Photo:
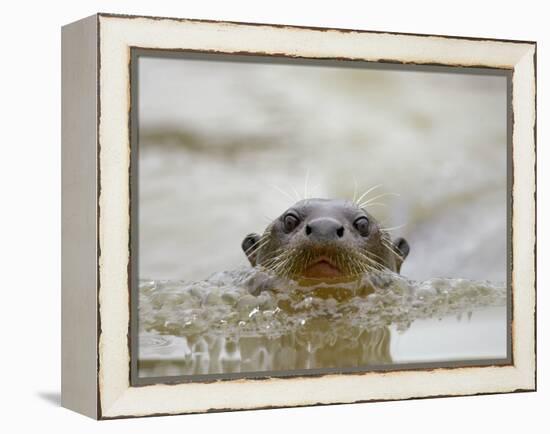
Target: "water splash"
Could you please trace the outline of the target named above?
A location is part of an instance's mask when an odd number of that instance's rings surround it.
[[[369,274],[356,281],[331,285],[325,283],[301,284],[291,281],[274,280],[266,290],[266,274],[247,267],[232,271],[216,273],[207,280],[197,282],[145,280],[140,283],[139,313],[140,341],[140,371],[152,376],[160,368],[163,376],[172,371],[180,375],[188,374],[351,366],[391,363],[389,325],[404,333],[415,320],[464,315],[491,306],[506,306],[506,292],[504,284],[456,279],[432,279],[422,282],[416,282],[392,273]]]
[[[304,327],[309,320],[320,318],[333,321],[333,325],[340,323],[370,330],[393,325],[404,332],[414,320],[468,313],[480,308],[491,306],[503,306],[506,302],[506,292],[504,284],[481,281],[436,278],[421,282],[416,282],[392,273],[368,274],[358,281],[332,285],[321,283],[304,286],[292,281],[277,281],[271,289],[260,291],[258,295],[253,295],[257,286],[265,284],[261,273],[254,269],[243,268],[237,270],[218,273],[206,280],[197,282],[150,280],[144,280],[140,282],[139,320],[140,330],[180,336],[205,332],[227,336],[259,335],[275,337]]]

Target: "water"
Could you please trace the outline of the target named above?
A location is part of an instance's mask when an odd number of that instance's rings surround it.
[[[228,272],[217,273],[206,280],[195,282],[173,281],[142,281],[140,285],[139,318],[139,377],[147,377],[331,368],[364,367],[403,363],[506,358],[506,291],[504,285],[463,279],[433,279],[422,282],[416,282],[394,274],[365,275],[361,280],[330,285],[323,283],[301,285],[292,281],[280,281],[273,290],[261,291],[254,296],[254,278],[260,272],[249,267]]]

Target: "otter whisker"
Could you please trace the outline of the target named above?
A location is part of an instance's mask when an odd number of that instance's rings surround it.
[[[279,268],[280,269],[283,276],[288,277],[290,276],[290,269],[295,263],[295,256],[293,248],[292,250],[288,252],[288,256],[286,260],[283,262]]]
[[[350,258],[350,262],[349,260],[351,266],[350,269],[351,274],[356,275],[361,274],[363,270],[356,258]]]
[[[269,239],[264,238],[260,237],[258,240],[245,250],[248,251],[252,250],[256,248],[256,246],[260,245],[260,244],[269,242]]]
[[[302,254],[302,269],[306,267],[311,263],[312,257],[313,256],[311,251],[310,251],[306,253],[305,258]]]
[[[265,272],[274,272],[274,270],[277,266],[279,264],[275,263],[272,263],[268,265],[264,264],[259,267],[259,269]]]
[[[289,262],[284,262],[279,264],[271,270],[273,273],[279,276],[283,277],[287,277],[288,275],[287,269],[288,269]]]
[[[284,272],[284,268],[285,264],[279,264],[278,266],[271,268],[267,271],[269,271],[274,274],[277,275],[284,277],[286,276]]]
[[[352,202],[355,203],[356,203],[357,195],[358,184],[357,180],[355,176],[353,176],[354,185],[353,196]]]
[[[251,254],[260,249],[264,247],[270,242],[269,238],[267,238],[261,237],[259,240],[245,250],[246,255]]]
[[[382,202],[370,202],[369,201],[368,206],[382,206],[386,207],[388,205]]]
[[[273,256],[263,261],[263,264],[267,266],[268,265],[273,265],[282,260],[286,257],[284,252],[273,252]]]
[[[372,259],[373,258],[366,257],[365,259],[364,257],[365,263],[369,268],[371,272],[375,270],[378,271],[385,271],[389,269],[384,265],[379,262]]]
[[[369,262],[370,266],[374,269],[378,270],[379,271],[391,271],[388,267],[378,261],[374,260],[371,258],[368,257],[364,259]]]
[[[275,271],[280,268],[281,268],[286,264],[293,258],[289,256],[287,256],[285,257],[280,258],[271,265],[271,269],[274,271]]]
[[[368,258],[369,259],[374,261],[375,259],[376,258],[382,261],[384,261],[384,258],[370,251],[365,251],[367,250],[363,251],[360,254]],[[376,262],[382,264],[378,261],[376,261]],[[375,258],[372,258],[373,257]]]
[[[271,274],[279,276],[284,277],[284,273],[280,270],[282,269],[278,267],[274,269],[270,267],[271,268],[265,268],[264,271],[265,272],[269,274]]]
[[[378,267],[371,265],[367,262],[362,262],[358,261],[358,264],[361,274],[363,274],[366,272],[372,272],[378,269]]]
[[[406,224],[402,224],[400,225],[387,228],[382,228],[379,230],[386,232],[387,232],[403,228],[404,227],[408,225]]]
[[[303,199],[298,192],[294,187],[295,186],[290,185],[290,188],[294,194],[295,197],[297,201],[299,201]]]
[[[369,259],[365,259],[366,263],[365,264],[366,267],[368,267],[369,271],[377,270],[378,271],[384,271],[384,266],[378,263],[373,261],[369,261]]]
[[[362,253],[361,254],[364,260],[370,264],[376,269],[380,271],[390,270],[384,265],[384,264],[370,257],[370,255],[376,256],[378,258],[383,261],[384,259],[381,257],[371,252],[366,252],[366,254]]]
[[[361,255],[355,253],[351,256],[340,254],[339,256],[340,268],[348,270],[350,275],[360,275],[371,268],[368,265],[360,260]],[[345,260],[345,266],[343,261]]]
[[[357,257],[353,257],[352,262],[352,268],[353,274],[358,275],[362,274],[365,270],[365,264],[361,264]]]
[[[283,254],[280,255],[275,257],[267,261],[263,264],[265,268],[273,271],[284,263],[284,262],[289,259]]]
[[[306,175],[304,183],[304,199],[307,199],[308,197],[308,189],[309,171],[309,167],[306,172]]]
[[[300,252],[299,252],[295,249],[294,248],[292,252],[293,254],[293,259],[294,259],[291,263],[291,265],[289,271],[289,276],[295,276],[300,271],[298,267],[302,267],[303,265],[303,261],[300,261]]]
[[[361,209],[362,208],[368,205],[374,201],[375,200],[384,197],[390,196],[394,196],[398,197],[401,195],[397,193],[384,193],[379,195],[378,195],[361,203],[358,205]]]
[[[265,247],[269,243],[267,242],[263,244],[256,247],[252,249],[247,249],[245,252],[245,254],[250,255],[256,254],[259,251]]]
[[[290,261],[293,259],[293,255],[289,252],[284,251],[286,252],[284,252],[277,256],[270,262],[269,267],[272,271],[276,273],[286,265]]]
[[[337,267],[341,269],[342,270],[348,268],[347,265],[349,264],[345,264],[344,266],[342,259],[343,259],[342,256],[341,252],[337,252],[336,256],[334,258],[334,262],[336,263]]]
[[[382,245],[388,249],[389,251],[400,259],[402,260],[404,259],[402,255],[401,254],[397,252],[396,248],[392,245],[389,245],[387,242],[383,241],[382,240]]]
[[[292,195],[285,191],[281,188],[276,185],[272,184],[268,184],[270,187],[275,189],[282,194],[288,198],[292,202],[296,201],[295,200],[295,199]]]
[[[264,262],[263,266],[269,269],[272,269],[276,267],[280,264],[285,260],[286,260],[286,256],[282,255],[281,255]]]
[[[270,240],[271,230],[269,229],[264,232],[264,233],[253,245],[248,248],[251,249],[263,242],[269,242]]]
[[[356,200],[354,200],[355,205],[356,204],[359,204],[363,198],[365,198],[369,193],[382,186],[382,184],[378,184],[373,187],[370,188],[366,191]]]
[[[312,196],[313,192],[317,190],[320,186],[320,184],[316,184],[310,187],[309,188],[309,195]],[[308,198],[306,196],[305,200],[309,199],[312,197]]]

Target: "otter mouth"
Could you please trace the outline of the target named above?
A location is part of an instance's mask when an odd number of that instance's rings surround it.
[[[344,274],[340,268],[329,258],[325,256],[321,256],[310,263],[307,267],[302,274],[307,278],[335,278],[343,276]]]

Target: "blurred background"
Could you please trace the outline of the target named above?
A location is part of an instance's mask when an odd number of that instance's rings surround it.
[[[296,201],[296,196],[349,198],[379,184],[369,197],[385,194],[368,210],[387,227],[396,227],[392,235],[406,237],[412,249],[400,272],[407,277],[420,280],[436,277],[456,277],[504,282],[506,278],[506,212],[507,82],[504,76],[396,69],[368,69],[341,62],[327,66],[298,63],[261,63],[174,58],[139,57],[139,278],[201,280],[213,273],[248,264],[239,244],[248,232],[262,232],[268,223]]]

